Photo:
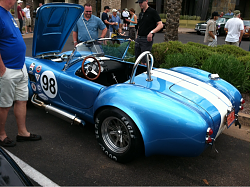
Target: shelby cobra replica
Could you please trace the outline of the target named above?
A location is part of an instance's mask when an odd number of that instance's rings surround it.
[[[85,122],[95,124],[95,135],[104,153],[114,160],[120,162],[126,162],[142,154],[148,156],[155,154],[162,154],[182,156],[199,156],[207,147],[211,146],[225,128],[229,128],[232,123],[239,124],[237,115],[244,102],[238,90],[230,84],[223,80],[216,74],[212,74],[198,69],[187,67],[177,67],[169,69],[158,69],[153,67],[154,58],[150,52],[143,52],[134,63],[124,61],[128,56],[130,40],[118,39],[104,39],[92,40],[78,44],[73,50],[60,53],[73,27],[83,10],[83,6],[72,4],[60,3],[43,5],[37,13],[32,52],[33,58],[27,56],[25,61],[29,77],[29,87],[31,102],[35,105],[74,124],[85,124]],[[141,58],[146,58],[147,66],[140,65]]]

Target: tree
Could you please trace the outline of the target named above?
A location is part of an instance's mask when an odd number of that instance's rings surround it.
[[[182,5],[182,0],[167,0],[165,3],[165,9],[167,13],[166,24],[166,31],[164,37],[164,41],[174,41],[178,40],[178,33],[179,21]]]

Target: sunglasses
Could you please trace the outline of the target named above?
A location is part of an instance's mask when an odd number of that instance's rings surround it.
[[[84,11],[87,13],[91,13],[93,11]]]

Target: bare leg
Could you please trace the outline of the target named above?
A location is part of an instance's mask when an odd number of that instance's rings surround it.
[[[5,131],[5,124],[7,119],[8,113],[11,107],[1,108],[0,106],[0,140],[3,141],[7,136],[6,132]]]
[[[26,126],[26,107],[27,101],[15,101],[14,108],[14,113],[15,115],[18,128],[18,135],[23,136],[30,136],[30,133],[27,131]]]

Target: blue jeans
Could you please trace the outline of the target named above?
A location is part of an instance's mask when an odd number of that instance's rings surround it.
[[[19,28],[22,35],[23,20],[23,19],[19,19],[20,28]]]

